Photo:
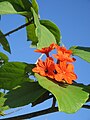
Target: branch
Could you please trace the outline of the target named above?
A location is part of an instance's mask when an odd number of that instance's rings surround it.
[[[24,24],[20,26],[15,29],[10,31],[5,34],[0,36],[0,39],[13,33],[29,25],[32,23],[33,19],[31,19],[31,20]]]
[[[90,109],[90,105],[83,105],[82,108]]]
[[[42,115],[51,113],[56,112],[58,112],[58,107],[53,107],[43,110],[31,113],[23,115],[20,115],[15,117],[0,119],[3,120],[14,120],[15,118],[15,120],[28,119]],[[90,109],[90,105],[83,105],[82,108],[85,108]]]
[[[15,120],[28,119],[42,115],[54,112],[57,112],[58,111],[58,107],[53,107],[55,108],[50,108],[43,110],[31,113],[27,114],[14,117],[1,119],[4,120],[14,120],[15,118]]]

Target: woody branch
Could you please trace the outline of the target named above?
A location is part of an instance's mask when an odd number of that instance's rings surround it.
[[[33,19],[31,19],[31,20],[24,24],[10,31],[5,34],[0,36],[0,39],[9,35],[25,27],[29,25],[33,22]]]

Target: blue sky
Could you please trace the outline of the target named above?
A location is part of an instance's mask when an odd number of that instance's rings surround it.
[[[54,1],[50,0],[46,0],[40,1],[42,0],[37,0],[39,7],[40,18],[43,19],[47,19],[53,21],[59,28],[61,32],[62,37],[62,41],[67,48],[71,47],[72,45],[87,46],[89,47],[90,45],[90,0],[58,0]],[[27,40],[25,28],[21,30],[14,33],[7,37],[11,47],[12,52],[11,56],[10,54],[6,52],[0,47],[0,51],[4,52],[5,53],[9,56],[9,60],[12,61],[23,61],[29,63],[35,63],[39,56],[39,54],[35,53],[34,52],[34,48],[32,49],[30,49],[30,42],[27,42]],[[32,120],[62,120],[60,119],[67,120],[89,120],[90,118],[90,111],[86,109],[80,109],[77,113],[71,114],[66,114],[61,112],[57,113],[49,114],[35,118],[30,119]],[[25,23],[25,21],[24,17],[17,15],[4,15],[1,20],[0,23],[0,29],[1,29],[3,33],[5,33]],[[77,59],[75,63],[75,71],[78,77],[77,83],[78,82],[88,84],[90,83],[90,73],[89,75],[90,68],[90,64],[77,57],[74,57]],[[20,114],[34,111],[45,108],[50,107],[51,103],[51,99],[50,101],[47,101],[40,105],[35,107],[36,108],[30,108],[30,105],[25,107],[17,112],[14,112],[14,113],[7,116],[5,117],[9,117],[11,116]]]

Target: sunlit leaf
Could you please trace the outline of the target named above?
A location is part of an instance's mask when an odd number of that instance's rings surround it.
[[[0,115],[4,115],[4,112],[2,112],[6,110],[10,107],[4,105],[4,104],[6,100],[6,98],[4,98],[4,93],[0,92]]]
[[[1,39],[0,37],[0,43],[3,47],[3,49],[10,53],[11,53],[10,47],[8,42],[6,38],[4,36],[2,32],[0,30],[0,35]]]
[[[35,29],[36,35],[38,38],[37,48],[40,49],[43,47],[47,47],[48,46],[52,43],[54,43],[52,42],[56,43],[55,37],[54,36],[45,26],[41,25],[39,21],[38,16],[35,12],[33,8],[32,7],[32,11],[34,18],[34,22],[36,26],[36,31]]]
[[[22,84],[21,85],[21,86],[16,89],[13,90],[7,93],[8,94],[4,97],[8,99],[5,101],[5,105],[7,105],[11,108],[18,107],[22,106],[27,105],[35,101],[47,91],[41,87],[37,82],[26,82]]]
[[[77,56],[88,62],[90,62],[90,47],[85,47],[77,46],[73,46],[70,48],[73,52],[73,55]]]
[[[38,16],[38,5],[36,1],[37,0],[32,0],[32,6],[35,11],[37,14]]]
[[[40,23],[46,27],[54,36],[58,45],[60,45],[60,40],[61,36],[59,28],[55,25],[56,24],[48,20],[40,20]]]
[[[87,100],[89,96],[89,93],[87,92],[85,87],[83,86],[85,85],[80,86],[76,85],[66,85],[68,84],[64,85],[63,84],[61,85],[56,83],[50,80],[45,77],[39,76],[41,75],[36,74],[36,78],[37,78],[39,83],[41,86],[49,91],[56,97],[58,104],[59,111],[60,111],[68,113],[73,113],[80,109]]]
[[[37,44],[37,48],[40,49],[44,47],[48,47],[50,44],[55,43],[56,43],[55,37],[54,36],[47,28],[42,25],[40,25],[40,31],[38,28],[37,31],[38,40],[39,42]],[[39,36],[40,32],[41,29],[41,36]]]
[[[18,62],[7,62],[7,63],[3,65],[0,69],[0,88],[5,89],[11,89],[17,86],[18,85],[19,85],[24,82],[27,81],[31,80],[27,77],[29,77],[25,69],[27,66],[27,64],[26,63]]]

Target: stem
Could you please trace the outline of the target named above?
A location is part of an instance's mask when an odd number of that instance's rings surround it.
[[[58,111],[58,107],[53,107],[55,108],[50,108],[43,110],[31,113],[27,114],[14,117],[1,119],[4,120],[15,120],[13,119],[17,120],[28,119],[42,115],[54,112],[57,112]]]
[[[20,115],[15,117],[0,119],[3,120],[14,120],[15,118],[15,120],[28,119],[42,115],[51,113],[56,112],[58,112],[58,107],[53,107],[43,110],[31,113],[23,115]],[[83,105],[82,108],[85,108],[90,109],[90,105]]]
[[[32,23],[33,19],[31,19],[31,20],[24,24],[10,31],[5,34],[0,36],[0,39],[13,33],[29,25]]]
[[[40,57],[36,60],[35,64],[37,64],[39,58],[40,59],[42,58],[44,54],[41,54]]]
[[[90,109],[90,105],[83,105],[82,108]]]
[[[55,107],[56,102],[56,98],[53,96],[53,100],[52,107]]]

